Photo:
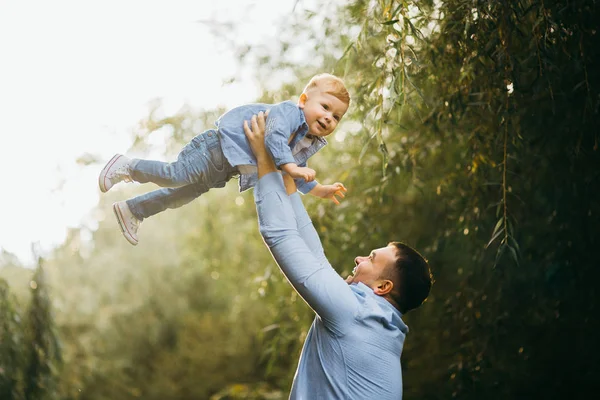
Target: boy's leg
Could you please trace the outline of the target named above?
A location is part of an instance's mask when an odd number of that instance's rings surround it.
[[[172,209],[180,207],[190,202],[210,189],[203,184],[199,183],[176,188],[162,188],[133,198],[126,201],[126,203],[133,215],[140,221],[167,209]]]
[[[137,231],[142,220],[162,211],[168,208],[179,208],[212,188],[224,187],[227,181],[238,173],[237,168],[232,167],[226,159],[222,152],[219,139],[215,131],[208,131],[193,139],[181,152],[196,153],[191,157],[181,153],[179,158],[188,162],[180,165],[181,168],[190,168],[194,170],[197,177],[197,182],[176,188],[167,188],[159,189],[113,205],[116,217],[122,232],[127,240],[135,246],[138,242]],[[135,179],[144,174],[148,175],[148,171],[140,172],[138,168]],[[155,167],[149,164],[149,170]],[[192,166],[190,160],[195,160]]]
[[[156,190],[125,201],[117,202],[113,204],[113,210],[119,226],[124,237],[133,245],[137,245],[139,240],[137,233],[141,223],[143,220],[168,208],[175,208],[180,207],[186,204],[208,190],[204,184],[197,184],[195,185],[189,185],[178,188],[165,188]],[[221,185],[224,186],[225,182]]]
[[[144,219],[170,208],[178,208],[188,203],[210,189],[204,184],[199,183],[194,185],[189,185],[178,188],[165,188],[156,190],[125,201],[118,202],[113,204],[113,210],[121,231],[126,239],[133,245],[137,245],[139,240],[137,233],[141,223]],[[226,181],[217,184],[213,187],[221,187],[225,185]]]
[[[133,215],[140,221],[168,208],[177,208],[186,204],[212,188],[224,187],[227,181],[237,174],[237,169],[231,166],[222,152],[220,141],[215,131],[208,131],[193,139],[182,151],[177,162],[170,165],[164,169],[174,171],[178,168],[192,170],[197,181],[180,187],[159,189],[130,199],[126,202]],[[139,161],[130,172],[137,182],[139,176],[148,176],[148,171],[156,167],[160,169],[165,166],[153,165],[151,161]],[[145,171],[140,171],[140,163]]]
[[[124,236],[132,245],[137,245],[138,241],[137,231],[144,218],[147,218],[168,208],[177,208],[186,204],[212,188],[217,188],[224,187],[227,181],[237,173],[236,169],[230,166],[229,167],[213,175],[215,181],[211,182],[210,186],[204,183],[199,183],[178,188],[167,188],[159,189],[143,195],[125,201],[114,203],[113,209],[119,225]]]
[[[172,209],[180,207],[190,202],[212,188],[222,188],[237,172],[236,168],[229,166],[219,171],[213,170],[209,177],[214,179],[208,182],[204,181],[198,183],[177,188],[162,188],[133,198],[125,201],[132,214],[140,221],[167,209]]]
[[[162,187],[173,188],[210,182],[214,173],[218,173],[230,166],[223,154],[217,132],[213,130],[209,130],[195,137],[181,150],[176,161],[171,163],[149,160],[133,159],[129,166],[129,173],[132,179],[140,183],[152,182]]]

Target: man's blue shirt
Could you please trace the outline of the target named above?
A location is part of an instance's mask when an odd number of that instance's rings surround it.
[[[330,265],[325,255],[319,238],[298,194],[287,196],[280,173],[270,173],[260,179],[254,192],[261,234],[282,271],[299,294],[315,312],[316,316],[305,341],[291,390],[290,399],[299,400],[371,399],[398,400],[402,398],[402,373],[400,359],[408,328],[401,318],[401,313],[387,301],[363,283],[348,285]]]
[[[250,148],[243,129],[243,121],[250,121],[253,115],[269,110],[265,131],[265,141],[268,149],[278,168],[287,163],[295,163],[299,166],[306,167],[308,159],[327,144],[326,140],[320,137],[309,135],[305,117],[303,112],[297,105],[290,101],[286,101],[275,105],[258,103],[245,105],[234,108],[222,115],[216,122],[220,136],[223,152],[229,163],[240,170],[240,191],[243,191],[255,185],[257,180],[256,169],[256,160]],[[296,183],[302,193],[307,193],[317,185],[316,180],[308,183],[299,178]],[[295,133],[291,143],[290,138]]]

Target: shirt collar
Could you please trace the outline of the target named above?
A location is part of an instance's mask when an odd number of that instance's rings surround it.
[[[362,297],[370,297],[374,298],[377,303],[387,308],[391,308],[396,315],[400,318],[402,317],[402,313],[395,307],[383,297],[376,294],[374,292],[370,287],[361,282],[356,283],[352,283],[350,286],[353,291]]]

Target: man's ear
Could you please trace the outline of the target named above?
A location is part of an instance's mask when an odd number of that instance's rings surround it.
[[[302,93],[298,101],[298,105],[300,109],[303,109],[305,105],[305,103],[308,97],[306,93]]]
[[[382,280],[377,283],[374,289],[374,293],[380,296],[383,296],[391,292],[394,286],[392,281],[385,279],[387,280]]]

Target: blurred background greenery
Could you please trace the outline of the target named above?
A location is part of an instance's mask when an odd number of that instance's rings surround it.
[[[599,266],[594,252],[600,244],[600,159],[598,150],[600,91],[599,5],[593,1],[437,1],[355,0],[325,3],[317,9],[294,9],[293,23],[281,27],[278,39],[252,48],[236,45],[235,29],[214,28],[225,44],[234,47],[242,65],[253,67],[264,88],[260,101],[296,100],[307,80],[317,72],[331,72],[344,78],[353,98],[351,108],[327,147],[311,162],[321,182],[343,181],[350,191],[340,207],[306,196],[304,200],[331,262],[342,275],[351,271],[354,257],[397,239],[417,247],[430,261],[436,281],[427,303],[404,317],[410,328],[403,355],[404,399],[485,399],[581,398],[597,385],[600,361],[597,283]],[[73,229],[65,243],[39,262],[36,270],[25,268],[11,253],[0,253],[0,399],[286,399],[301,347],[314,315],[285,281],[259,237],[251,191],[239,195],[236,180],[221,190],[211,192],[185,207],[161,214],[144,222],[140,246],[133,248],[119,234],[110,209],[112,202],[148,189],[142,186],[124,186],[102,198],[96,209],[99,226],[89,241],[80,229]],[[175,115],[163,116],[160,104],[136,129],[135,148],[142,152],[154,131],[170,132],[165,155],[170,157],[193,136],[193,125],[210,128],[222,110],[183,109]]]

